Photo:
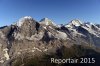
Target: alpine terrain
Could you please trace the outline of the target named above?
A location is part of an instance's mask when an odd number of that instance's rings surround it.
[[[100,66],[100,62],[99,64],[100,58],[100,24],[93,24],[89,22],[81,22],[80,20],[76,19],[75,19],[71,21],[67,24],[63,25],[58,25],[56,24],[51,20],[47,18],[44,18],[39,21],[41,22],[39,22],[35,20],[31,17],[30,16],[26,16],[20,19],[15,23],[10,25],[11,26],[6,26],[0,27],[0,66],[40,66],[38,65],[43,66],[64,66],[69,65],[68,63],[62,64],[55,63],[51,63],[51,58],[61,58],[59,59],[68,58],[78,58],[80,59],[81,57],[90,58],[90,59],[95,58],[95,63],[89,62],[96,65],[94,66]],[[88,64],[88,61],[87,63],[84,64]],[[77,62],[80,63],[80,61]]]

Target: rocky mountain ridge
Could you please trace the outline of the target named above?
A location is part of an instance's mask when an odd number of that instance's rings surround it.
[[[57,49],[63,46],[70,47],[74,45],[74,44],[78,45],[82,45],[91,47],[96,50],[99,51],[100,47],[100,25],[98,24],[94,25],[94,24],[87,23],[83,23],[79,20],[76,19],[71,21],[71,22],[65,25],[61,25],[60,27],[47,18],[42,19],[40,22],[35,21],[32,17],[28,16],[26,16],[22,18],[17,22],[16,23],[9,26],[0,27],[0,64],[7,64],[9,61],[17,56],[21,55],[27,52],[32,53],[33,53],[33,57],[36,54],[46,53],[47,54],[51,53],[55,53]]]

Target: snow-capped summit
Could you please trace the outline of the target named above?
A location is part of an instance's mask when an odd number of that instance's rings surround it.
[[[69,22],[71,23],[65,24],[67,25],[61,24],[54,26],[55,25],[52,21],[47,18],[43,18],[39,23],[33,19],[33,18],[29,16],[24,16],[26,17],[21,18],[16,24],[8,26],[0,27],[0,59],[0,66],[8,66],[9,63],[9,66],[15,65],[11,63],[15,63],[17,59],[16,59],[17,57],[19,61],[20,58],[24,58],[23,56],[24,54],[26,58],[27,57],[29,56],[30,59],[28,60],[32,59],[30,57],[31,55],[32,58],[36,56],[36,55],[40,57],[40,53],[41,54],[41,58],[44,53],[50,55],[48,54],[55,53],[60,53],[58,52],[63,50],[62,49],[66,47],[69,48],[73,49],[75,45],[76,48],[79,48],[83,46],[85,47],[82,47],[90,50],[90,48],[94,48],[92,50],[90,53],[84,52],[87,53],[90,55],[92,55],[93,54],[89,54],[94,51],[95,50],[99,52],[100,52],[100,24],[83,23],[82,24],[80,20],[73,20]],[[77,46],[78,44],[79,46],[79,47]],[[76,49],[77,52],[78,49]],[[14,61],[12,60],[15,59]],[[72,48],[70,47],[72,46]],[[60,50],[58,51],[56,50]],[[85,55],[87,56],[87,54]],[[25,61],[27,61],[26,59]],[[2,50],[4,51],[1,51]],[[80,54],[80,51],[79,52]],[[4,65],[1,65],[2,64]]]
[[[32,20],[34,19],[30,16],[27,16],[23,17],[20,19],[19,20],[16,24],[18,24],[16,25],[20,27],[25,21],[26,20]]]
[[[26,16],[22,18],[29,19],[34,19],[30,16]]]
[[[71,21],[72,25],[77,26],[81,26],[82,22],[80,20],[76,19]]]
[[[77,27],[82,25],[82,22],[80,20],[76,19],[73,20],[69,23],[66,25],[64,26],[66,27],[73,28],[73,26],[76,26]]]
[[[55,25],[53,26],[57,25],[51,20],[47,18],[44,18],[40,20],[40,24],[49,25]]]

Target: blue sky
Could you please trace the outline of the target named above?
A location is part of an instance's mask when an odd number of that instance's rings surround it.
[[[43,18],[46,17],[52,20],[56,23],[59,24],[64,23],[62,24],[67,24],[69,22],[73,19],[79,19],[84,22],[85,20],[85,22],[89,21],[87,22],[99,23],[100,25],[100,0],[0,0],[0,26],[7,25],[9,25],[13,23],[14,22],[18,21],[18,19],[24,16],[32,16],[35,20],[39,21]]]

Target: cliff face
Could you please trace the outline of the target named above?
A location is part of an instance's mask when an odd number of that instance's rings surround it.
[[[100,47],[100,27],[97,26],[97,25],[86,23],[82,23],[78,20],[74,20],[72,21],[68,24],[60,26],[60,27],[56,25],[52,22],[50,22],[50,24],[47,22],[45,21],[51,21],[47,19],[46,20],[42,20],[40,23],[34,20],[33,18],[29,17],[23,17],[25,18],[21,18],[16,24],[8,26],[1,27],[0,30],[0,64],[6,64],[10,61],[18,56],[19,56],[25,53],[32,53],[33,56],[37,54],[38,55],[42,55],[40,54],[44,53],[48,54],[52,52],[53,53],[55,53],[57,49],[62,48],[60,47],[64,46],[68,48],[69,46],[69,48],[75,44],[78,45],[88,46],[93,48],[94,50],[99,51]],[[48,25],[46,24],[48,23]]]

